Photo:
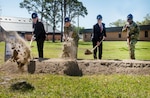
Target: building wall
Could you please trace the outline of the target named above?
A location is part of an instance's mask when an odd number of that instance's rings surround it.
[[[145,41],[150,41],[150,30],[144,30],[146,31],[141,31],[140,34],[140,40]],[[146,36],[145,35],[146,32],[148,32],[148,37]]]
[[[114,32],[106,32],[107,37],[106,38],[105,40],[112,41],[112,40],[117,41],[121,41],[126,40],[126,33]],[[83,41],[91,41],[91,33],[89,32],[85,33],[83,35]],[[121,36],[122,37],[119,37],[119,33]]]
[[[125,41],[127,37],[127,33],[125,32],[120,33],[122,32],[106,32],[107,37],[106,38],[105,40],[110,41]],[[146,31],[141,31],[139,36],[139,40],[144,41],[150,41],[150,30],[144,30]],[[91,41],[91,32],[87,32],[83,34],[83,41]],[[145,37],[145,32],[148,32],[148,37]],[[121,35],[119,38],[119,33]]]
[[[48,34],[46,39],[47,41],[52,40],[53,36],[52,34]],[[61,34],[55,34],[55,40],[61,40]]]
[[[122,32],[106,32],[107,37],[106,38],[105,40],[111,41],[112,40],[117,41],[121,41],[126,40],[126,33]]]
[[[83,41],[91,41],[91,32],[86,32],[88,33],[84,33],[83,36]]]
[[[32,37],[32,34],[30,33],[25,33],[25,35],[24,36],[27,41],[30,41]],[[50,33],[51,34],[47,34],[46,40],[48,41],[52,40],[53,35]],[[61,34],[55,34],[55,40],[60,40],[61,38]]]
[[[30,41],[32,37],[32,34],[30,33],[26,33],[24,36],[24,38],[28,41]]]

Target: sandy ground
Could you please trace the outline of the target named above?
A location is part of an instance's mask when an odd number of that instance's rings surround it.
[[[150,61],[146,61],[130,60],[80,60],[74,61],[76,60],[58,59],[34,59],[35,62],[35,66],[34,63],[28,66],[24,66],[24,73],[28,73],[28,72],[36,74],[43,73],[55,74],[59,74],[64,75],[64,74],[69,75],[89,75],[106,74],[128,74],[145,75],[150,75]],[[3,73],[12,74],[21,73],[21,71],[17,69],[17,64],[12,62],[6,62],[6,63],[0,66],[0,71]]]

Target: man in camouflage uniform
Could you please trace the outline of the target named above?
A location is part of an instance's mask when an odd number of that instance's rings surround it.
[[[77,59],[77,56],[78,44],[79,37],[77,32],[75,30],[73,26],[71,25],[70,20],[67,16],[65,19],[64,33],[64,38],[65,42],[73,40],[72,41],[74,42],[70,44],[74,44],[72,45],[74,49],[74,52],[73,50],[74,54],[73,52],[73,58],[76,59]]]
[[[134,15],[130,14],[127,16],[127,20],[128,24],[125,25],[122,30],[123,31],[127,32],[127,42],[129,46],[130,55],[130,59],[135,59],[135,52],[134,54],[135,50],[135,45],[137,42],[139,35],[140,29],[138,25],[133,21],[133,16]]]

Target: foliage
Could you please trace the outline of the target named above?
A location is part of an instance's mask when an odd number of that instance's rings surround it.
[[[84,30],[84,27],[75,27],[75,31],[76,31],[80,34],[82,34]]]
[[[20,3],[20,8],[26,8],[27,9],[29,13],[34,12],[36,12],[41,15],[41,21],[42,21],[44,16],[42,16],[46,14],[44,13],[47,13],[45,5],[46,5],[46,4],[45,0],[22,0],[24,1]]]
[[[66,11],[68,16],[72,20],[77,17],[81,16],[83,17],[88,14],[87,11],[86,7],[84,6],[82,2],[80,2],[77,0],[22,0],[24,1],[20,3],[20,7],[22,8],[26,8],[30,14],[30,12],[36,12],[41,15],[41,20],[43,20],[43,18],[48,22],[52,24],[53,28],[53,42],[55,42],[55,39],[54,39],[56,27],[57,27],[59,22],[62,22],[61,25],[61,32],[63,32],[63,22],[65,16],[66,18]]]
[[[70,17],[71,21],[72,20],[77,17],[80,16],[84,17],[86,17],[84,16],[88,14],[87,10],[85,6],[83,6],[83,3],[78,1],[79,0],[67,0],[66,6],[67,10],[66,8],[67,16]]]
[[[126,21],[124,20],[118,19],[118,20],[109,24],[110,27],[120,27],[125,25]],[[143,18],[145,19],[141,22],[137,21],[137,24],[140,25],[150,25],[150,15],[148,14]]]
[[[45,15],[45,17],[48,17],[45,19],[49,20],[50,24],[51,22],[53,26],[53,42],[55,42],[55,33],[56,27],[61,20],[60,9],[59,5],[60,7],[60,2],[59,4],[58,0],[46,0],[47,4],[45,5],[47,12]]]
[[[138,24],[141,25],[150,25],[150,15],[148,14],[143,18],[145,19],[141,22],[137,21]]]
[[[61,0],[24,0],[24,1],[20,3],[20,8],[26,8],[30,14],[30,12],[36,12],[41,15],[41,19],[45,18],[46,20],[49,19],[50,16],[51,17],[56,16],[60,16],[63,14],[60,14],[60,10],[61,11],[65,12],[64,11],[63,9],[62,11],[60,6],[62,6],[62,9],[66,3],[66,8],[67,16],[71,18],[71,20],[76,17],[78,16],[82,16],[83,17],[88,14],[86,7],[84,6],[82,2],[80,2],[77,0],[63,0],[65,1]],[[50,18],[51,19],[56,19],[54,18]],[[56,17],[59,18],[61,17]]]
[[[120,27],[125,25],[126,21],[124,20],[118,19],[118,20],[109,24],[109,26],[114,27]]]

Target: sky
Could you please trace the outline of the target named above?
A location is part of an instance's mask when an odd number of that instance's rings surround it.
[[[83,3],[83,5],[87,8],[88,14],[87,16],[79,18],[80,22],[79,23],[80,27],[88,28],[92,28],[95,23],[96,25],[97,20],[96,19],[97,15],[101,14],[103,18],[103,23],[105,23],[106,27],[109,27],[109,23],[113,22],[119,19],[126,20],[127,15],[131,13],[133,15],[134,19],[134,21],[142,21],[146,15],[146,14],[150,14],[150,0],[78,0]],[[27,18],[31,18],[31,14],[29,14],[27,10],[19,7],[19,3],[23,1],[24,0],[0,0],[0,7],[1,11],[0,12],[0,16],[18,17]],[[77,22],[75,25],[77,26]]]

